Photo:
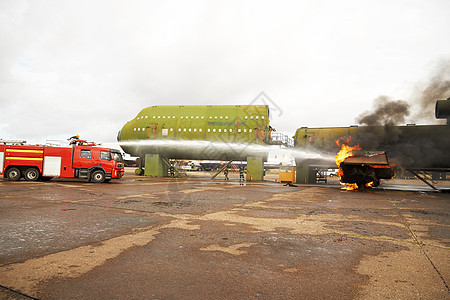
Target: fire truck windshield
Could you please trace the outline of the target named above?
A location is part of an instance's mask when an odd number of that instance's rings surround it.
[[[111,150],[111,153],[114,161],[119,162],[123,162],[123,158],[120,152],[116,150]]]

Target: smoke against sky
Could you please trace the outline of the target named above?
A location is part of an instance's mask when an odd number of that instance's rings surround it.
[[[375,104],[375,110],[372,112],[366,112],[362,114],[358,117],[357,122],[360,124],[372,126],[397,125],[405,122],[405,118],[409,115],[409,111],[410,105],[406,101],[400,100],[392,100],[385,96],[381,96],[374,100]]]
[[[425,83],[424,87],[420,86],[417,89],[419,90],[418,97],[413,105],[417,105],[419,109],[417,110],[413,120],[415,122],[426,119],[427,120],[434,119],[436,99],[442,100],[450,97],[450,58],[440,60],[430,78],[429,82]],[[443,121],[435,121],[432,123],[446,123]]]
[[[432,74],[430,78],[426,83],[418,84],[417,91],[411,102],[403,100],[393,100],[388,97],[383,95],[374,99],[374,111],[366,111],[358,116],[356,120],[359,124],[373,126],[382,126],[386,125],[391,126],[405,124],[407,118],[410,114],[412,108],[416,113],[410,118],[412,123],[423,121],[429,124],[444,124],[446,121],[435,119],[435,110],[436,100],[442,100],[450,97],[450,59],[446,60],[441,60]]]
[[[154,105],[249,104],[263,90],[284,114],[274,114],[270,124],[278,131],[291,135],[301,126],[347,126],[381,94],[397,99],[406,99],[411,105],[411,115],[417,116],[419,98],[435,100],[437,90],[443,91],[448,85],[448,67],[450,40],[442,37],[449,36],[450,20],[448,13],[450,4],[447,0],[424,1],[345,1],[187,1],[52,1],[0,0],[0,139],[18,138],[36,142],[66,138],[78,133],[84,138],[104,142],[113,142],[119,129],[143,108]],[[437,65],[442,67],[441,84],[428,90],[418,86],[418,82],[426,82]]]

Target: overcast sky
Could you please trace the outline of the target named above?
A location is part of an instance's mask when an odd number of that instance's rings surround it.
[[[262,90],[279,110],[272,116],[271,125],[279,131],[292,136],[298,127],[350,126],[362,112],[372,108],[373,100],[381,95],[413,102],[437,71],[450,81],[450,0],[298,1],[79,1],[0,0],[0,138],[44,142],[48,139],[63,139],[78,133],[84,138],[101,142],[114,142],[118,131],[143,108],[154,105],[181,104],[250,104]]]

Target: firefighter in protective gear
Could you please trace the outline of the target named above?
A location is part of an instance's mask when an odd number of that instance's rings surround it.
[[[79,134],[75,134],[77,135],[71,137],[68,139],[70,143],[70,145],[76,145],[78,143],[80,135]]]
[[[244,177],[244,168],[242,165],[239,170],[240,178],[239,180],[241,185],[243,185],[244,180],[245,182]]]
[[[228,167],[225,167],[224,172],[225,180],[229,180],[228,175],[229,172]]]

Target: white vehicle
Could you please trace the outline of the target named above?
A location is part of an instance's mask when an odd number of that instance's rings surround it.
[[[330,177],[334,177],[337,176],[337,169],[329,169],[326,171],[326,175]]]

